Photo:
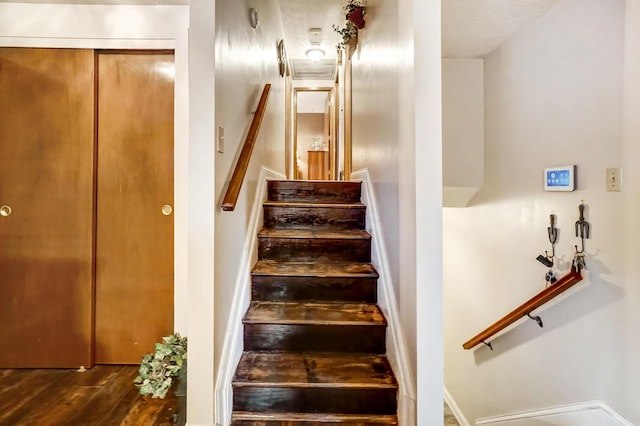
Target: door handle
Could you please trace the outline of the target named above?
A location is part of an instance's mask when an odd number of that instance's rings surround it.
[[[164,205],[163,205],[161,210],[163,215],[167,216],[171,215],[173,210],[171,205],[166,204]]]
[[[0,216],[6,217],[10,215],[12,212],[12,211],[11,207],[7,205],[4,205],[0,207]]]

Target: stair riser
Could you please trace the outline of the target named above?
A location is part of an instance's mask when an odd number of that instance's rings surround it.
[[[258,244],[258,258],[262,260],[297,261],[336,261],[359,262],[371,262],[371,239],[305,239],[264,237],[259,239]]]
[[[293,182],[289,181],[268,181],[268,201],[295,202],[321,202],[338,203],[360,202],[361,196],[361,186],[360,182],[321,182],[297,181]]]
[[[312,208],[300,207],[292,207],[264,206],[264,221],[263,226],[266,228],[307,228],[311,227],[332,230],[355,229],[365,229],[365,216],[366,212],[364,208],[326,208],[316,207]]]
[[[284,324],[244,324],[244,351],[282,351],[305,352],[332,352],[373,353],[382,354],[386,352],[385,339],[385,325],[328,325]]]
[[[377,278],[351,278],[280,276],[252,276],[252,301],[280,301],[284,302],[297,301],[345,302],[377,303]]]
[[[272,387],[249,387],[234,387],[233,395],[233,409],[239,411],[268,412],[314,412],[355,414],[359,413],[374,414],[395,414],[397,403],[397,390],[392,388],[368,389],[320,388]]]
[[[380,426],[384,425],[389,426],[394,426],[398,425],[397,421],[384,421],[386,422],[375,421],[371,422],[367,421],[357,421],[353,422],[349,421],[338,421],[334,420],[318,421],[275,421],[277,420],[268,421],[238,420],[231,421],[231,426],[290,426],[294,425],[303,426],[324,426],[329,425],[352,426]]]

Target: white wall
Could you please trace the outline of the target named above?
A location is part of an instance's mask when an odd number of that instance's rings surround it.
[[[323,88],[327,87],[331,88],[334,87],[334,80],[297,80],[292,79],[292,87],[315,88]]]
[[[409,288],[401,298],[415,310],[415,319],[417,371],[417,425],[443,425],[443,307],[442,198],[442,121],[441,0],[414,0],[411,7],[400,6],[399,23],[402,35],[407,31],[413,31],[413,45],[407,37],[401,36],[401,49],[410,51],[413,58],[414,79],[401,74],[401,107],[400,134],[403,141],[406,128],[404,110],[414,107],[413,118],[415,132],[411,142],[414,148],[414,157],[410,157],[410,150],[403,150],[401,157],[401,223],[414,206],[415,232],[411,235],[411,227],[405,224],[400,228],[403,238],[415,241],[415,281],[413,289]],[[411,163],[415,170],[413,176],[408,175],[404,165]],[[403,192],[409,188],[413,189],[412,195]],[[406,287],[405,281],[401,275],[401,284]],[[415,196],[415,206],[411,201]]]
[[[622,338],[628,342],[624,355],[625,376],[627,377],[623,391],[626,398],[621,406],[625,414],[636,424],[640,424],[640,414],[638,410],[638,401],[640,401],[640,363],[637,358],[640,353],[640,334],[637,329],[640,322],[640,270],[635,266],[640,255],[640,248],[637,243],[640,239],[640,227],[636,220],[640,205],[640,169],[638,162],[640,158],[640,81],[640,0],[626,0],[624,91],[624,114],[622,150],[623,184],[622,202],[624,231],[623,257],[624,261],[624,309],[626,313],[626,321]]]
[[[638,167],[637,126],[623,122],[624,17],[625,3],[621,0],[565,0],[485,59],[485,186],[468,208],[444,210],[445,385],[468,421],[483,417],[591,400],[601,400],[636,423],[640,423],[637,374],[638,334],[637,273],[632,272],[638,253],[633,241],[625,244],[631,231],[638,231],[634,212],[625,208],[639,207],[633,169]],[[582,199],[587,206],[586,218],[592,226],[591,239],[586,241],[587,268],[584,281],[538,312],[544,323],[542,330],[532,321],[524,320],[493,340],[493,353],[482,345],[474,351],[463,351],[462,343],[544,288],[545,267],[534,258],[550,248],[546,230],[551,212],[555,214],[560,232],[556,249],[556,271],[559,276],[569,269],[575,244],[574,225]],[[577,164],[577,191],[569,193],[543,192],[542,170],[546,166]],[[637,29],[635,39],[627,38],[627,52],[635,55],[635,62],[627,65],[627,85],[637,92],[627,95],[628,119],[637,123],[638,46]],[[606,192],[605,168],[621,166],[625,169],[622,193]],[[635,5],[634,25],[638,24],[637,1]]]
[[[367,25],[359,34],[359,46],[353,57],[353,171],[368,168],[377,202],[383,241],[391,268],[389,273],[396,295],[400,317],[416,391],[417,424],[442,425],[442,393],[441,242],[442,173],[441,162],[441,112],[440,1],[403,0],[399,1],[369,0],[367,4]]]
[[[212,425],[214,417],[214,259],[215,166],[214,162],[215,108],[214,47],[213,43],[215,26],[215,3],[204,0],[191,1],[189,12],[189,114],[188,192],[188,272],[189,358],[187,398],[187,423],[191,425]]]
[[[484,61],[480,59],[443,59],[442,69],[443,113],[443,185],[448,186],[469,187],[482,186],[484,179],[484,81],[483,77]]]
[[[398,140],[399,130],[399,67],[398,59],[389,53],[398,48],[398,11],[396,5],[380,0],[367,2],[367,23],[365,29],[359,32],[359,46],[352,58],[352,171],[367,168],[373,180],[378,204],[381,208],[380,216],[384,226],[384,240],[390,258],[391,276],[397,294],[399,291],[399,282],[401,251],[399,236],[400,219],[398,214],[399,196],[399,156],[400,144]]]
[[[276,43],[284,35],[277,0],[216,0],[215,58],[215,126],[224,126],[225,144],[224,153],[215,153],[215,297],[214,340],[216,377],[221,375],[220,368],[223,352],[231,349],[222,347],[227,333],[242,333],[241,328],[228,330],[228,326],[233,324],[233,309],[239,308],[234,296],[236,285],[250,286],[250,282],[238,281],[238,277],[246,277],[242,262],[247,234],[255,231],[250,228],[250,218],[261,168],[265,166],[283,174],[285,156],[284,119],[285,115],[284,80],[278,74]],[[266,111],[235,211],[223,212],[219,207],[264,86],[267,82],[272,84]],[[255,30],[250,27],[248,17],[251,6],[259,13],[260,26]]]
[[[456,59],[443,59],[442,69],[443,131],[442,163],[443,171],[444,198],[443,202],[445,207],[465,207],[477,193],[484,183],[484,61],[480,59]]]

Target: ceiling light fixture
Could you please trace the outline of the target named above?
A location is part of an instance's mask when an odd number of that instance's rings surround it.
[[[318,27],[309,28],[309,41],[312,47],[305,52],[308,59],[315,63],[320,61],[325,55],[325,52],[320,46],[322,39],[322,28]]]
[[[306,56],[313,62],[318,62],[323,58],[325,54],[324,50],[320,48],[314,47],[315,48],[308,49],[306,52]]]

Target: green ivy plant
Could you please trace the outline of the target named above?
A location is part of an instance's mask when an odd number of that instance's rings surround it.
[[[155,351],[144,355],[139,368],[139,375],[135,378],[134,382],[139,388],[140,395],[150,395],[154,398],[164,398],[171,386],[174,377],[178,376],[186,371],[187,347],[187,338],[181,336],[178,332],[171,335],[163,337],[161,342],[155,343]]]
[[[348,43],[349,45],[350,40],[356,37],[358,32],[357,28],[352,22],[346,21],[344,28],[336,25],[332,25],[333,30],[341,37],[336,45],[337,49],[343,49]]]

